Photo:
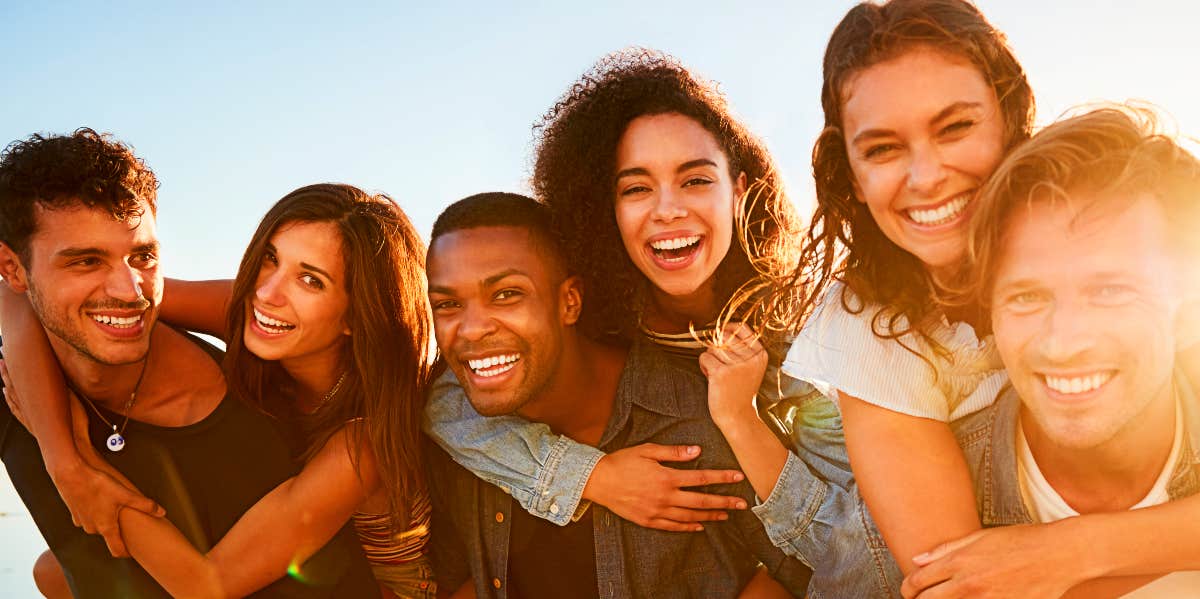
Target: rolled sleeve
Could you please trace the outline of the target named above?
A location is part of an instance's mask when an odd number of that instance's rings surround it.
[[[812,525],[824,502],[830,486],[813,475],[801,460],[789,451],[785,465],[768,499],[750,509],[762,523],[767,534],[772,543],[790,555],[799,559],[812,569],[815,565],[810,557],[828,549],[823,542],[817,541],[811,533]]]
[[[561,525],[569,523],[581,501],[583,490],[594,467],[604,453],[597,449],[553,433],[548,426],[513,416],[484,417],[476,412],[452,372],[448,371],[434,383],[427,403],[423,422],[426,433],[457,462],[483,480],[495,485],[513,497],[528,513]]]

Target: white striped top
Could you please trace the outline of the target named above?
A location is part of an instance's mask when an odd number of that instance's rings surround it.
[[[910,332],[896,339],[885,339],[873,334],[872,321],[880,307],[868,306],[857,314],[850,313],[842,306],[843,289],[852,308],[862,303],[840,281],[832,285],[793,343],[781,368],[792,377],[809,382],[831,398],[837,398],[837,391],[900,413],[948,422],[973,413],[991,404],[1008,379],[990,336],[980,341],[971,326],[965,323],[949,324],[944,318],[928,335],[946,350],[945,354],[938,353],[919,335]],[[920,357],[905,347],[920,353]]]

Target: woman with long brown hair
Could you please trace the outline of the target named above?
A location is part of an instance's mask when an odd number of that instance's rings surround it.
[[[206,555],[198,553],[168,521],[125,509],[119,514],[122,536],[141,565],[172,594],[243,596],[290,572],[352,518],[374,573],[385,591],[401,597],[432,597],[436,587],[424,552],[429,533],[430,507],[423,478],[419,421],[431,372],[431,327],[425,291],[423,243],[404,214],[388,196],[370,195],[349,185],[321,184],[303,187],[285,196],[267,212],[248,246],[235,280],[192,283],[169,281],[161,316],[168,322],[228,340],[225,367],[229,389],[236,397],[259,406],[294,434],[296,456],[305,463],[301,472],[260,499]],[[15,382],[25,396],[61,393],[28,372]]]

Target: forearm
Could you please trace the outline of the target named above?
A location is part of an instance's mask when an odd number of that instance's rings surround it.
[[[943,543],[961,538],[981,528],[975,505],[973,488],[966,461],[947,423],[900,414],[842,394],[841,401],[847,449],[859,489],[898,566],[906,575],[914,570],[913,557],[930,550]]]
[[[1066,533],[1077,537],[1083,547],[1087,547],[1089,578],[1111,576],[1161,575],[1170,572],[1200,569],[1200,495],[1194,495],[1151,507],[1121,512],[1087,515],[1064,522]]]
[[[4,335],[3,355],[15,389],[25,390],[24,397],[35,401],[27,402],[21,413],[31,433],[36,438],[47,469],[53,479],[70,475],[84,466],[73,441],[65,381],[50,343],[26,296],[12,291],[6,286],[0,285],[0,328]]]
[[[163,299],[160,310],[160,317],[163,321],[180,328],[214,336],[223,340],[228,338],[226,329],[226,317],[233,288],[233,280],[186,281],[178,279],[166,278],[164,285]]]
[[[713,420],[731,447],[743,472],[760,500],[766,500],[775,488],[788,457],[788,451],[780,443],[771,429],[761,421],[749,402],[745,402],[745,408],[735,413],[726,414],[712,413]]]
[[[216,567],[201,553],[166,519],[154,518],[130,509],[122,509],[119,518],[124,539],[132,557],[170,594],[177,597],[228,597],[233,595],[224,589]]]
[[[547,426],[511,416],[483,417],[474,411],[452,373],[448,373],[435,383],[426,408],[424,427],[429,436],[459,464],[513,496],[531,514],[561,525],[568,522],[584,495],[584,489],[595,465],[604,454],[599,450],[553,433]]]

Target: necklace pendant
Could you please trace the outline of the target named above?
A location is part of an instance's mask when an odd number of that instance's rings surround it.
[[[113,453],[122,451],[126,443],[125,438],[120,434],[115,432],[109,436],[106,441],[106,448]]]

